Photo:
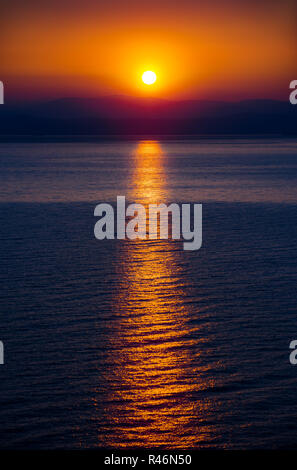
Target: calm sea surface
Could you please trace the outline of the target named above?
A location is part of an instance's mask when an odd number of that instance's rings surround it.
[[[0,366],[0,447],[38,449],[114,447],[204,448],[297,448],[297,366],[289,365],[290,341],[297,338],[297,142],[292,140],[204,140],[171,142],[144,141],[65,144],[0,144],[1,263],[0,268],[1,295],[0,340],[5,344],[5,364]],[[203,204],[203,245],[199,251],[183,251],[181,242],[169,240],[99,241],[94,238],[94,206],[100,202],[115,203],[117,195],[125,195],[128,202],[194,202]]]

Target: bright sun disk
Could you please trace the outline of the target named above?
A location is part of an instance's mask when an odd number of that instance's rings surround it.
[[[156,80],[157,78],[156,74],[152,71],[145,71],[142,76],[142,80],[145,84],[149,85],[153,84]]]

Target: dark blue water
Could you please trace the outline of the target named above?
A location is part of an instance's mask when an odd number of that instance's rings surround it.
[[[5,364],[0,366],[0,448],[86,448],[109,447],[212,448],[294,448],[297,444],[297,367],[289,363],[289,343],[297,337],[296,303],[297,193],[297,146],[295,141],[262,141],[140,142],[89,144],[33,144],[0,146],[1,190],[0,338],[5,346]],[[183,252],[182,242],[173,240],[99,241],[94,238],[94,206],[100,202],[114,202],[117,195],[126,195],[130,202],[198,202],[203,204],[203,246],[199,251]]]

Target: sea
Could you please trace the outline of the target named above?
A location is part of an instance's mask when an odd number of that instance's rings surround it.
[[[282,138],[212,138],[199,139],[136,139],[71,142],[0,143],[0,257],[0,338],[4,347],[4,364],[0,365],[0,448],[5,449],[280,449],[297,447],[297,365],[290,364],[291,342],[297,339],[297,140]],[[200,250],[184,251],[182,240],[167,239],[99,240],[94,237],[94,209],[98,203],[116,204],[117,196],[125,196],[128,203],[198,203],[203,207],[203,241]]]

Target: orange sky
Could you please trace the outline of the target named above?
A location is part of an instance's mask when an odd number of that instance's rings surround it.
[[[54,0],[45,2],[10,0],[1,10],[0,54],[1,60],[0,78],[6,86],[6,97],[9,92],[15,97],[25,97],[95,96],[105,94],[149,95],[165,98],[239,99],[255,97],[262,98],[287,98],[289,81],[296,78],[296,68],[297,29],[295,0],[271,1],[218,0],[148,1],[133,0],[85,1]],[[141,75],[146,70],[154,70],[159,78],[154,86],[148,87],[141,83]]]

